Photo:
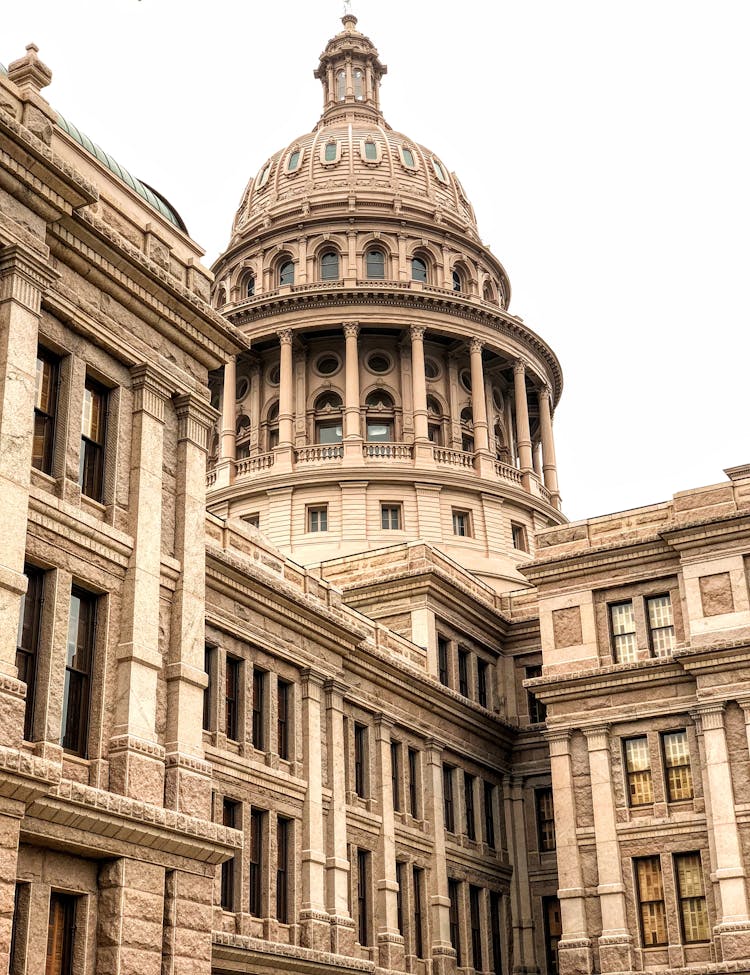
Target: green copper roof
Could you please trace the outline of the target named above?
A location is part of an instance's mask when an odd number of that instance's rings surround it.
[[[118,164],[116,160],[94,143],[74,125],[58,113],[57,120],[60,127],[72,138],[88,151],[146,201],[164,217],[187,234],[187,229],[183,221],[177,212],[162,195],[141,181],[134,177],[125,169]]]

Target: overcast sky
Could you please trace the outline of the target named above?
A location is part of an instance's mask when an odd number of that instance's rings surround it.
[[[573,519],[669,499],[675,491],[724,480],[723,468],[750,461],[748,421],[750,214],[750,147],[748,125],[750,3],[744,0],[502,0],[498,2],[426,0],[354,0],[353,11],[389,68],[380,94],[388,123],[434,151],[457,173],[474,205],[482,238],[505,265],[513,289],[511,309],[553,346],[562,363],[566,385],[556,415],[556,441],[564,510]],[[0,20],[0,61],[7,65],[33,40],[55,76],[45,93],[53,105],[134,174],[160,190],[177,208],[211,264],[228,241],[233,216],[246,183],[270,154],[313,127],[322,109],[321,87],[311,74],[328,39],[340,29],[341,0],[287,0],[267,3],[230,0],[6,0]]]

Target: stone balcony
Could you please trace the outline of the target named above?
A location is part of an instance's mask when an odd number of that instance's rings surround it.
[[[293,448],[278,447],[274,450],[218,464],[207,473],[207,487],[209,491],[244,482],[252,482],[297,472],[360,468],[371,471],[381,467],[383,474],[395,469],[424,471],[425,475],[440,473],[472,475],[482,479],[506,484],[539,499],[548,505],[553,505],[550,493],[535,473],[526,475],[520,470],[488,456],[441,446],[394,442],[363,442],[359,440],[344,443],[307,445]]]

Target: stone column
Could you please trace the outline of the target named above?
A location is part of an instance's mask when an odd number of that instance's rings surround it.
[[[559,890],[558,895],[561,904],[562,938],[558,947],[560,975],[590,975],[593,971],[593,957],[587,922],[582,867],[576,832],[577,820],[571,749],[571,732],[566,730],[544,733],[550,747],[551,772],[553,789]]]
[[[302,946],[316,950],[330,951],[330,922],[326,904],[326,860],[323,817],[323,789],[321,739],[321,703],[324,677],[308,669],[302,672],[301,695],[303,762],[303,775],[307,782],[303,808],[301,864],[302,898],[299,918]]]
[[[402,970],[404,965],[404,939],[398,928],[397,915],[397,898],[398,886],[396,874],[395,833],[391,767],[391,733],[393,724],[382,715],[376,715],[374,726],[375,754],[375,794],[381,797],[381,819],[377,851],[374,857],[377,905],[375,915],[379,923],[376,933],[379,959],[378,963],[381,968],[393,970]]]
[[[713,841],[711,848],[715,861],[712,865],[720,893],[717,904],[720,909],[719,922],[714,930],[721,947],[722,961],[745,959],[750,956],[750,921],[746,885],[746,874],[736,816],[734,795],[724,719],[725,702],[716,701],[699,704],[693,711],[698,733],[702,736],[704,758],[703,773],[707,818]]]
[[[292,467],[294,403],[293,358],[292,351],[293,333],[292,329],[282,329],[277,333],[280,340],[280,380],[279,403],[279,443],[276,455],[275,466]]]
[[[398,279],[402,281],[408,281],[411,276],[409,267],[407,266],[406,247],[406,235],[400,233],[398,236]]]
[[[162,975],[163,932],[165,868],[155,864],[123,858],[104,863],[99,872],[99,889],[97,947],[96,953],[97,973],[137,973],[141,975]]]
[[[165,409],[171,390],[150,365],[138,365],[132,369],[133,413],[129,507],[129,529],[134,541],[132,557],[125,577],[120,637],[117,649],[117,691],[114,726],[109,748],[110,770],[110,787],[113,791],[144,801],[161,804],[164,796],[164,749],[158,742],[156,704],[158,677],[163,665],[159,625],[162,541],[162,485]]]
[[[15,662],[17,633],[21,598],[26,591],[27,581],[23,573],[25,554],[33,427],[38,327],[42,295],[56,275],[37,256],[13,246],[4,248],[0,257],[0,489],[3,501],[3,525],[0,549],[0,676],[0,706],[3,716],[0,726],[0,745],[19,747],[23,736],[25,685],[17,679]]]
[[[296,283],[303,284],[307,282],[308,272],[307,266],[308,262],[307,257],[307,236],[301,236],[298,240],[298,279]]]
[[[208,680],[204,670],[205,656],[205,542],[204,523],[205,501],[205,468],[208,437],[215,414],[207,401],[194,395],[186,394],[174,398],[177,421],[175,508],[175,558],[180,562],[180,572],[172,602],[172,622],[168,662],[165,673],[167,686],[166,763],[165,805],[194,816],[211,817],[211,769],[204,759],[202,728],[203,693]]]
[[[531,485],[530,478],[533,469],[531,447],[531,441],[525,377],[526,371],[526,360],[518,358],[514,364],[515,415],[516,421],[516,440],[519,456],[520,468],[523,475],[523,483],[526,490],[530,490]]]
[[[494,458],[489,453],[489,443],[487,409],[482,355],[483,343],[475,338],[469,341],[472,391],[471,397],[473,422],[475,442],[475,452],[478,456],[477,468],[480,476],[488,478],[495,478]]]
[[[428,420],[424,346],[424,339],[425,327],[416,325],[410,326],[412,375],[413,406],[415,444],[415,458],[421,466],[434,464],[433,450],[428,435]]]
[[[456,953],[450,942],[450,902],[448,894],[448,885],[443,800],[442,745],[433,739],[425,741],[424,758],[424,817],[432,824],[433,840],[428,897],[431,920],[430,928],[432,940],[431,949],[433,975],[450,975],[456,970]]]
[[[343,438],[344,436],[344,461],[354,465],[362,465],[362,436],[361,431],[359,365],[358,346],[359,324],[355,322],[344,322],[343,327],[345,338],[345,393]]]
[[[532,463],[534,472],[537,477],[541,481],[543,474],[541,452],[541,442],[537,440],[532,443]]]
[[[223,373],[223,388],[221,410],[220,454],[216,469],[216,487],[227,486],[233,482],[235,473],[236,447],[236,372],[237,356],[232,356],[225,363]]]
[[[608,726],[583,729],[588,747],[598,871],[598,893],[602,920],[602,932],[599,938],[600,964],[601,973],[629,971],[633,968],[632,939],[628,929],[625,894],[616,824],[615,802],[611,769],[611,759]]]
[[[448,445],[453,449],[461,449],[462,444],[460,420],[460,413],[458,405],[458,392],[459,386],[457,357],[453,354],[449,353],[447,358],[448,364],[448,387],[450,418],[450,441]]]
[[[161,975],[211,975],[213,872],[203,875],[171,870],[166,875],[164,898],[163,958]]]
[[[357,236],[356,231],[352,231],[347,232],[348,250],[348,264],[345,276],[345,284],[355,284],[357,279],[357,265],[356,248]]]
[[[509,854],[513,869],[511,884],[511,911],[513,932],[514,970],[526,972],[539,972],[535,951],[533,913],[531,899],[527,853],[528,847],[525,825],[522,778],[506,777],[503,782],[503,798]]]
[[[347,687],[341,682],[331,679],[325,682],[327,723],[327,754],[328,784],[331,794],[327,818],[326,901],[331,923],[331,949],[334,953],[351,955],[354,951],[355,937],[355,925],[349,910],[349,880],[350,866],[347,853],[346,806],[346,745],[344,733],[343,697]]]
[[[540,388],[538,395],[540,415],[544,486],[550,491],[553,506],[559,510],[561,502],[558,484],[551,411],[551,388],[545,384]]]
[[[250,454],[255,455],[261,452],[260,443],[260,388],[261,384],[260,379],[260,362],[256,359],[251,361],[249,373],[250,381],[250,415],[251,425],[250,448]]]

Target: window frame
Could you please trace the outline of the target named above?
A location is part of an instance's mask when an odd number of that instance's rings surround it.
[[[25,741],[32,741],[37,678],[45,596],[45,579],[47,572],[28,563],[24,567],[24,574],[27,579],[27,588],[20,601],[15,660],[19,679],[26,684],[26,695],[24,705],[24,725],[23,736]],[[30,617],[27,622],[27,611]],[[24,643],[28,638],[28,646]]]
[[[369,247],[365,252],[364,258],[365,260],[365,279],[375,281],[386,280],[386,261],[387,259],[385,251],[379,247]],[[372,274],[371,255],[379,255],[382,259],[382,274]]]
[[[276,919],[280,924],[290,924],[290,914],[289,910],[290,902],[290,854],[291,850],[290,835],[293,831],[293,820],[287,817],[277,816],[276,829]]]
[[[451,508],[453,535],[460,538],[473,538],[474,536],[472,523],[471,510],[467,509]]]
[[[66,643],[66,662],[64,683],[60,743],[64,751],[84,758],[88,757],[88,744],[91,704],[91,696],[94,673],[98,622],[101,596],[74,584],[71,588],[69,607],[68,632]],[[85,635],[87,668],[73,667],[70,656],[71,644],[71,628],[73,617],[72,609],[73,599],[78,599],[79,603],[88,606],[88,620]],[[73,675],[79,677],[83,691],[79,691],[77,726],[75,744],[66,744],[70,731],[70,719],[71,687]],[[76,641],[80,639],[80,616],[79,614]],[[77,642],[75,653],[72,660],[76,660],[78,655]]]
[[[308,534],[319,534],[328,532],[328,504],[322,504],[318,505],[308,505],[306,509],[306,530]]]
[[[329,248],[324,251],[320,256],[318,264],[320,277],[320,281],[339,281],[341,277],[340,270],[340,255],[336,250]],[[334,258],[335,263],[332,267],[335,273],[331,274],[329,269],[326,268],[325,261],[330,258]]]
[[[248,913],[254,917],[263,917],[263,903],[264,839],[267,811],[257,808],[252,808],[250,815],[250,840],[248,844]]]
[[[357,847],[357,940],[361,946],[369,946],[371,942],[370,900],[371,851]]]
[[[707,900],[703,861],[700,851],[688,851],[673,854],[673,868],[674,882],[680,926],[681,939],[683,944],[700,944],[710,942],[711,938],[711,931]],[[698,872],[702,892],[697,896],[683,892],[680,877],[679,863],[690,857],[697,858]],[[687,933],[685,901],[702,901],[703,912],[705,917],[705,937],[691,938]]]
[[[667,927],[666,906],[664,888],[663,873],[660,855],[633,858],[634,886],[641,939],[641,944],[644,949],[659,947],[663,947],[669,943]],[[645,905],[661,905],[661,917],[665,936],[663,940],[646,943],[646,927],[644,923],[644,909]],[[649,864],[656,865],[661,896],[660,898],[645,898],[641,880],[640,865]]]
[[[456,771],[456,767],[444,762],[442,765],[443,789],[443,804],[444,826],[445,830],[454,835],[456,830],[454,776]]]
[[[629,808],[641,808],[653,806],[654,800],[653,770],[651,758],[650,744],[648,735],[638,735],[622,738],[623,769],[625,774],[625,780],[627,803]],[[645,744],[645,754],[648,759],[648,766],[644,768],[631,768],[630,751],[629,747],[641,742]],[[639,801],[633,801],[637,790],[638,777],[642,777],[644,783],[648,781],[650,794],[650,798]]]
[[[232,913],[236,912],[236,902],[235,855],[221,863],[220,896],[220,905],[224,911]],[[238,812],[241,812],[241,803],[224,795],[222,799],[222,823],[225,827],[238,828]]]
[[[365,800],[368,796],[368,726],[355,720],[353,729],[354,773],[354,793],[360,798]]]
[[[638,659],[638,639],[634,599],[630,598],[607,603],[607,613],[609,625],[611,653],[614,663],[632,663]],[[632,630],[627,630],[617,634],[614,611],[625,607],[630,606],[632,621]],[[628,646],[627,656],[623,656],[619,649],[621,642],[623,646]],[[626,638],[632,638],[632,647],[630,641]]]
[[[477,838],[476,822],[475,791],[476,776],[464,770],[463,782],[464,790],[464,834],[468,840],[475,842]]]
[[[295,263],[291,256],[286,255],[285,259],[279,261],[277,273],[278,287],[294,286],[295,282],[296,272]]]
[[[32,439],[32,467],[49,476],[53,475],[57,420],[57,409],[61,377],[61,357],[52,352],[40,343],[37,347],[34,410],[34,425]],[[42,378],[45,366],[49,367],[47,410],[40,405],[44,388],[44,379],[40,380],[40,362],[42,366]],[[38,428],[40,424],[44,427],[41,435],[42,449],[37,456],[36,445],[39,437]]]
[[[419,803],[419,751],[415,748],[409,746],[407,750],[408,782],[409,813],[414,819],[418,819],[420,810]]]
[[[670,656],[676,646],[676,635],[674,619],[674,611],[670,592],[654,595],[644,596],[644,605],[645,617],[648,634],[648,643],[651,656],[660,658]],[[653,625],[651,609],[653,604],[661,600],[666,600],[669,611],[670,624]],[[668,634],[671,638],[665,651],[656,647],[655,634]]]
[[[277,754],[281,760],[290,761],[291,750],[290,746],[291,742],[290,729],[291,722],[290,718],[293,711],[292,703],[293,697],[293,683],[277,677],[277,695],[276,708],[277,730]]]
[[[381,522],[381,531],[403,531],[403,506],[401,502],[381,502],[380,506]],[[394,512],[396,513],[395,524],[393,519]]]
[[[554,799],[552,787],[535,788],[535,803],[538,849],[539,853],[550,853],[556,851],[556,831],[554,815]]]
[[[483,785],[484,836],[484,840],[487,846],[491,849],[496,849],[495,808],[494,809],[495,797],[495,784],[484,780]]]
[[[528,535],[526,526],[521,523],[511,521],[511,531],[512,545],[514,550],[523,552],[528,554],[530,550],[529,548]]]
[[[242,675],[243,661],[241,657],[227,653],[225,660],[225,678],[224,682],[225,692],[224,732],[227,740],[239,743],[241,737],[240,718]]]
[[[104,502],[106,454],[110,400],[112,390],[87,373],[84,385],[84,394],[81,421],[81,436],[79,466],[79,484],[81,495],[100,504]],[[93,411],[93,396],[100,398],[101,429],[98,433],[99,439],[94,439],[91,435],[91,423],[87,423],[87,413],[90,421]],[[87,392],[92,395],[92,410],[87,411]],[[88,433],[83,431],[88,428]]]
[[[547,707],[532,690],[526,688],[528,714],[530,724],[541,724],[546,722]],[[529,680],[542,676],[543,669],[541,664],[525,666],[524,671],[524,679]]]
[[[267,751],[268,741],[267,729],[268,691],[269,672],[265,669],[254,666],[252,680],[252,719],[251,723],[252,743],[254,749],[261,752]]]
[[[686,728],[667,731],[663,731],[659,734],[661,754],[664,772],[664,786],[665,796],[668,803],[690,802],[695,796],[690,749],[690,743]],[[684,753],[685,761],[672,764],[670,760],[670,750],[667,746],[667,739],[679,735],[684,736]],[[689,781],[689,795],[675,796],[672,782],[673,776],[669,774],[674,770],[683,770],[687,768],[687,777]]]

